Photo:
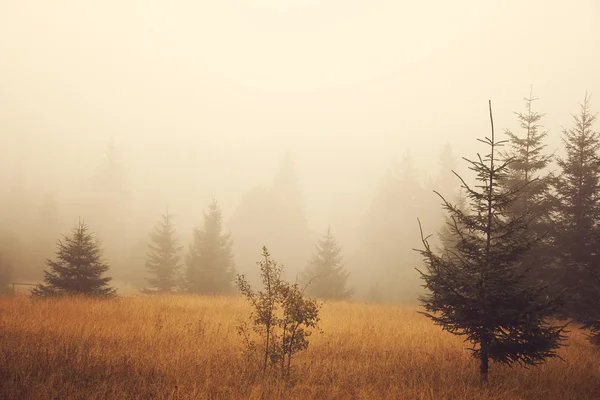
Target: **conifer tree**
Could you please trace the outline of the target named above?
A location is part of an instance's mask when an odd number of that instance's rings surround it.
[[[342,263],[341,248],[329,227],[327,232],[316,244],[316,253],[310,261],[306,269],[302,274],[301,280],[303,285],[307,285],[306,292],[308,295],[323,299],[347,299],[352,295],[353,290],[346,287],[347,281],[349,274],[345,269]]]
[[[425,309],[424,314],[450,333],[465,336],[473,345],[472,349],[480,364],[480,380],[487,383],[489,360],[507,364],[515,363],[530,365],[540,364],[546,357],[554,357],[562,339],[563,327],[551,325],[548,321],[560,304],[559,299],[546,296],[546,287],[529,285],[518,265],[535,240],[527,230],[527,217],[511,215],[506,211],[516,200],[518,193],[502,191],[498,184],[507,174],[509,160],[498,163],[497,147],[503,143],[495,140],[490,101],[491,137],[480,140],[490,148],[489,154],[474,161],[469,161],[469,169],[475,173],[478,184],[473,188],[459,177],[467,197],[468,211],[463,211],[442,198],[444,207],[454,222],[450,231],[458,238],[454,257],[443,257],[433,251],[427,242],[427,238],[423,238],[424,249],[420,250],[427,268],[421,275],[429,293],[421,299]]]
[[[600,159],[597,154],[600,149],[600,134],[592,129],[596,116],[590,111],[590,97],[586,94],[579,115],[573,115],[574,127],[563,130],[563,141],[567,156],[558,160],[561,174],[555,187],[558,202],[555,215],[556,231],[554,240],[559,254],[558,264],[559,268],[558,281],[561,287],[569,291],[568,300],[565,309],[569,316],[584,320],[590,316],[590,304],[600,304],[599,282],[592,277],[600,272],[599,253],[599,230],[597,225],[600,215]]]
[[[180,266],[179,262],[180,258],[179,253],[183,247],[177,245],[177,240],[175,236],[176,230],[173,224],[172,215],[167,211],[162,217],[151,236],[151,242],[149,245],[149,251],[146,255],[146,268],[150,276],[146,278],[150,287],[144,291],[148,293],[153,292],[160,292],[167,293],[175,291],[178,285],[178,273]]]
[[[82,295],[98,297],[112,297],[116,294],[116,290],[108,285],[112,278],[103,276],[109,269],[109,265],[102,260],[102,251],[98,241],[90,231],[88,227],[81,219],[78,226],[73,229],[70,236],[64,236],[63,240],[59,240],[56,261],[49,260],[45,261],[51,270],[43,272],[45,284],[40,284],[32,290],[32,295],[38,297],[68,295]]]
[[[235,275],[235,268],[233,259],[232,242],[229,234],[222,232],[222,212],[217,201],[213,200],[204,216],[204,225],[202,229],[198,228],[194,229],[194,241],[190,247],[187,259],[187,288],[189,292],[207,294],[229,293],[234,289],[233,282]]]
[[[525,98],[526,113],[515,113],[524,133],[520,136],[508,130],[504,131],[508,137],[509,149],[501,155],[506,159],[510,160],[505,177],[499,181],[501,188],[507,191],[519,190],[519,195],[507,211],[516,215],[530,214],[528,229],[540,239],[523,264],[524,268],[531,269],[531,277],[535,280],[542,280],[547,277],[545,271],[550,263],[552,254],[548,235],[552,225],[550,218],[552,203],[550,192],[554,177],[551,173],[544,172],[552,160],[552,156],[545,153],[545,147],[544,140],[547,135],[547,131],[541,131],[540,122],[544,115],[532,110],[533,102],[537,100],[530,91],[529,97]]]

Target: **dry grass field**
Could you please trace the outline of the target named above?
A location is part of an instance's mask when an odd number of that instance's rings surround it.
[[[489,387],[483,388],[479,385],[477,367],[461,339],[444,332],[409,307],[339,303],[326,304],[322,312],[321,333],[313,335],[309,349],[295,359],[296,369],[291,380],[285,381],[262,377],[242,355],[243,347],[235,327],[249,310],[241,299],[176,296],[151,298],[127,297],[109,301],[100,301],[76,299],[33,301],[24,296],[0,298],[0,399],[6,399],[375,399],[600,399],[600,351],[590,348],[581,332],[570,333],[569,346],[559,352],[565,361],[553,360],[535,369],[508,368],[492,364]]]

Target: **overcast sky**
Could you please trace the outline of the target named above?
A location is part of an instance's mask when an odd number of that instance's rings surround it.
[[[436,156],[447,141],[458,154],[471,157],[479,149],[475,138],[489,133],[487,101],[492,100],[498,130],[517,127],[512,111],[520,111],[532,84],[537,98],[536,109],[548,115],[542,122],[550,131],[549,146],[559,148],[560,126],[567,126],[587,90],[592,93],[592,108],[600,112],[600,2],[596,0],[457,1],[342,0],[115,0],[105,1],[75,0],[0,0],[0,179],[9,183],[16,173],[36,192],[72,193],[98,166],[109,138],[114,136],[130,169],[138,198],[146,198],[148,210],[168,202],[185,211],[197,203],[196,219],[213,195],[220,199],[227,217],[243,194],[254,184],[269,183],[286,149],[293,153],[307,201],[311,227],[319,229],[331,219],[334,198],[344,196],[371,198],[374,185],[394,157],[401,157],[409,148],[424,174],[436,175]]]

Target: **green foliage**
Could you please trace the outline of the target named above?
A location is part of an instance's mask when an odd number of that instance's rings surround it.
[[[232,242],[229,234],[222,233],[222,212],[218,205],[217,201],[213,201],[209,206],[208,212],[204,212],[204,225],[202,229],[196,228],[194,232],[194,239],[187,256],[187,290],[192,293],[213,294],[221,294],[233,292],[233,281],[235,277],[235,268],[233,259]]]
[[[549,320],[561,304],[560,299],[548,296],[546,287],[539,285],[529,285],[519,263],[537,240],[528,230],[528,215],[514,215],[508,211],[519,196],[519,190],[503,191],[499,184],[507,175],[510,159],[497,164],[496,148],[503,143],[495,141],[492,119],[492,137],[479,140],[491,148],[489,154],[474,161],[469,161],[469,169],[475,173],[478,184],[472,188],[459,176],[467,197],[467,209],[462,209],[448,202],[440,195],[451,221],[450,232],[457,238],[454,250],[446,250],[451,256],[435,253],[431,248],[426,238],[421,238],[425,249],[419,250],[427,267],[427,272],[420,272],[429,293],[421,299],[425,309],[423,314],[452,334],[466,336],[466,340],[473,344],[473,353],[480,361],[480,375],[482,382],[487,382],[489,359],[502,363],[535,365],[550,357],[554,357],[562,339],[564,327],[552,325]]]
[[[172,220],[172,216],[168,212],[162,215],[162,219],[157,225],[151,236],[151,242],[149,246],[150,251],[146,254],[146,268],[150,275],[147,280],[150,287],[143,291],[147,293],[154,293],[158,292],[167,293],[175,291],[178,285],[178,271],[180,267],[179,261],[180,259],[179,253],[183,247],[177,245],[177,240],[175,236],[176,231]]]
[[[301,280],[302,285],[306,285],[306,291],[308,295],[323,299],[347,299],[351,297],[353,293],[353,289],[346,288],[346,284],[349,274],[345,269],[342,263],[341,248],[338,242],[331,231],[329,227],[327,233],[320,239],[316,245],[316,253],[310,261],[305,271],[302,273]]]
[[[44,271],[45,279],[45,284],[39,284],[31,292],[33,296],[38,297],[69,295],[81,295],[110,298],[116,295],[116,290],[108,286],[112,278],[101,276],[109,270],[109,265],[103,261],[101,256],[102,252],[99,243],[89,231],[87,226],[81,219],[78,226],[73,229],[71,236],[64,236],[63,240],[58,242],[57,261],[47,260],[46,262],[51,271]]]
[[[597,224],[600,217],[600,159],[597,154],[600,149],[600,134],[592,129],[596,116],[590,112],[590,97],[586,95],[579,114],[574,116],[574,127],[563,131],[563,141],[567,156],[558,160],[561,174],[555,187],[558,203],[554,216],[556,227],[554,240],[558,253],[558,270],[557,279],[559,286],[570,291],[565,311],[568,316],[584,321],[593,316],[594,310],[600,303],[599,282],[591,277],[600,272],[600,265],[597,260],[600,240],[600,232]]]
[[[311,328],[316,328],[319,318],[320,305],[316,300],[304,298],[304,290],[300,288],[298,284],[291,284],[282,279],[283,267],[272,260],[266,247],[263,247],[263,260],[259,262],[261,279],[263,284],[263,291],[254,292],[243,275],[237,275],[236,282],[240,291],[248,300],[253,308],[250,318],[251,326],[245,321],[238,328],[239,334],[243,337],[250,357],[262,366],[263,375],[269,369],[278,369],[282,376],[289,376],[291,368],[292,355],[307,348],[309,344],[308,338],[311,334]],[[256,357],[260,353],[260,361]]]

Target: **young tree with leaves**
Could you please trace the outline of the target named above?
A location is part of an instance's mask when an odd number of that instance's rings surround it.
[[[176,230],[173,224],[172,215],[167,211],[162,217],[151,236],[151,242],[149,245],[149,251],[146,255],[146,268],[149,274],[147,281],[150,287],[143,291],[147,293],[169,293],[175,291],[180,283],[178,273],[180,266],[179,262],[180,258],[179,253],[183,247],[177,245]]]
[[[335,299],[342,300],[350,298],[353,293],[353,289],[346,288],[347,280],[350,274],[345,269],[342,263],[341,248],[329,227],[326,234],[316,243],[316,252],[301,276],[301,284],[306,286],[306,291],[308,295],[323,299]]]
[[[553,326],[548,321],[560,305],[559,299],[546,296],[546,287],[530,285],[518,265],[536,240],[527,229],[527,215],[510,215],[507,211],[518,198],[518,191],[502,191],[499,184],[508,172],[509,160],[498,163],[497,147],[503,143],[495,140],[490,101],[491,137],[481,141],[491,148],[488,155],[469,162],[469,169],[475,172],[478,183],[474,188],[459,177],[467,197],[468,210],[463,211],[442,198],[444,207],[454,222],[451,227],[452,234],[458,238],[454,252],[455,257],[445,257],[433,251],[424,237],[423,241],[424,249],[419,250],[427,267],[426,272],[421,272],[426,288],[430,293],[421,299],[425,309],[424,314],[444,329],[455,335],[465,335],[473,345],[474,356],[480,361],[480,379],[484,384],[488,379],[489,359],[509,365],[515,363],[530,365],[540,364],[546,357],[554,357],[562,339],[563,326]]]
[[[249,355],[262,369],[264,375],[269,367],[280,369],[281,376],[290,376],[292,355],[307,348],[309,344],[308,338],[319,321],[320,304],[315,299],[305,298],[304,291],[298,284],[291,284],[282,279],[283,267],[272,259],[266,247],[263,247],[262,261],[258,263],[260,267],[260,273],[263,289],[259,291],[254,291],[244,275],[237,275],[236,283],[241,293],[251,303],[253,310],[250,316],[252,328],[244,321],[238,328],[238,332],[242,336]],[[260,359],[255,358],[258,353]]]
[[[563,131],[563,141],[567,156],[558,160],[561,173],[554,188],[558,202],[554,215],[556,229],[554,241],[559,254],[557,279],[561,288],[568,290],[569,294],[565,309],[567,314],[579,320],[585,320],[592,315],[590,304],[600,304],[600,282],[592,277],[600,272],[600,232],[598,225],[600,214],[600,159],[597,154],[600,149],[600,134],[592,129],[596,116],[590,111],[590,96],[586,95],[579,114],[573,116],[574,126]]]
[[[222,212],[217,201],[213,200],[204,216],[204,227],[194,229],[194,241],[190,247],[187,259],[187,290],[192,293],[215,294],[230,293],[233,289],[233,282],[235,275],[235,268],[233,259],[232,242],[229,233],[223,233],[222,222]]]
[[[45,261],[51,270],[43,272],[45,284],[39,284],[31,291],[32,295],[36,297],[70,295],[82,295],[108,298],[116,295],[116,290],[108,285],[112,278],[103,276],[109,269],[109,265],[103,261],[99,242],[89,230],[88,226],[80,219],[78,226],[73,229],[70,236],[64,236],[64,240],[59,240],[56,261],[49,260]]]

